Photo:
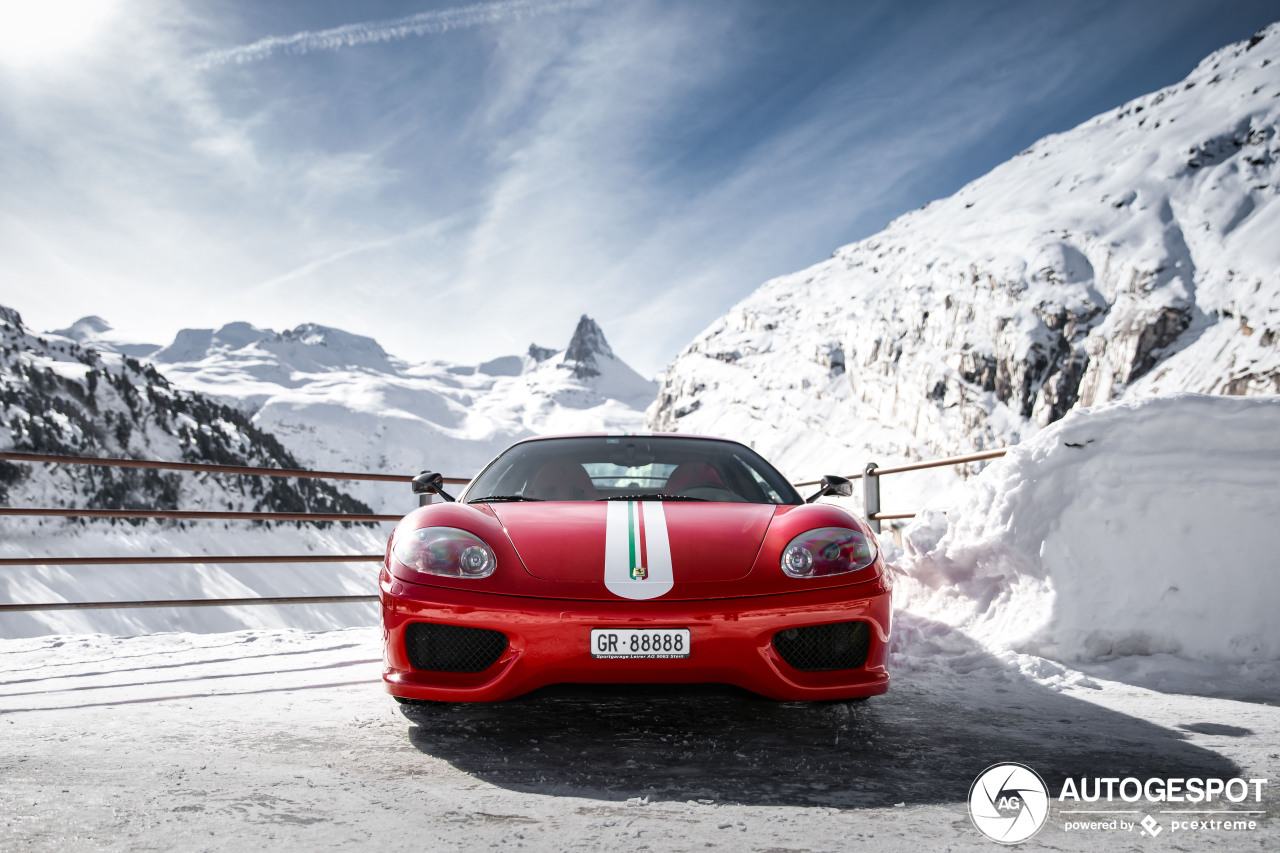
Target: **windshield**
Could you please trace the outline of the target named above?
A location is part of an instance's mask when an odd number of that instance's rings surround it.
[[[477,477],[462,496],[467,502],[527,500],[562,501],[629,500],[673,500],[778,504],[799,504],[803,501],[787,480],[751,449],[731,441],[678,437],[611,437],[602,436],[534,440],[515,445],[496,459]]]

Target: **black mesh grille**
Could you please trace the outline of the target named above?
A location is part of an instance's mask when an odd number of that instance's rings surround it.
[[[788,664],[797,670],[810,671],[822,671],[859,668],[865,664],[870,648],[871,631],[867,622],[853,621],[784,630],[773,635],[773,646]]]
[[[411,665],[418,670],[471,673],[480,672],[492,665],[507,648],[508,642],[506,635],[499,631],[479,628],[428,623],[412,623],[406,629],[405,646]]]

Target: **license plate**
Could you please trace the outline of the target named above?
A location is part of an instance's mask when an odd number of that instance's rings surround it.
[[[662,659],[685,658],[690,656],[690,629],[592,629],[591,634],[592,657],[600,659],[640,659],[647,658]]]

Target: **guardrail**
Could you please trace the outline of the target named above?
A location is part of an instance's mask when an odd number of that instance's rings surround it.
[[[262,521],[292,523],[361,523],[398,521],[402,516],[367,513],[326,513],[97,509],[46,507],[0,507],[0,516],[33,517],[76,517],[133,519]],[[413,476],[370,472],[342,472],[95,457],[84,457],[12,451],[3,451],[0,455],[2,461],[101,467],[138,468],[267,477],[400,482],[408,484]],[[325,555],[256,555],[55,557],[0,558],[0,567],[32,565],[80,566],[85,565],[187,565],[381,562],[383,554],[329,554]],[[75,602],[0,604],[0,612],[161,607],[230,606],[309,603],[376,602],[377,595],[347,595],[93,602]],[[445,483],[466,484],[468,479],[445,477]]]
[[[864,513],[874,531],[879,534],[882,529],[881,521],[912,518],[918,514],[913,511],[882,512],[880,505],[880,478],[889,475],[938,467],[957,465],[1003,457],[1008,452],[1005,448],[882,468],[873,462],[867,463],[863,471],[845,476],[849,479],[863,479]],[[821,484],[821,480],[810,480],[793,484],[799,487]]]

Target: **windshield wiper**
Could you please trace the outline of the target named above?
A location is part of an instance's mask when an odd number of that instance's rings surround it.
[[[633,500],[643,501],[647,500],[666,501],[686,501],[707,502],[707,499],[690,496],[678,495],[671,495],[659,493],[648,493],[644,494],[617,495],[597,499],[603,501],[610,501]]]
[[[541,499],[520,495],[492,495],[468,500],[467,504],[476,503],[499,502],[526,502],[524,501],[537,502],[543,500]]]

